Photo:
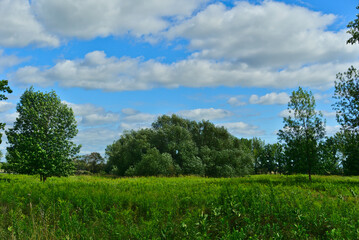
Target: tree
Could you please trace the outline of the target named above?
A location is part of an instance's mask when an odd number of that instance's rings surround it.
[[[126,132],[116,141],[107,147],[106,152],[108,159],[108,169],[114,169],[119,176],[133,176],[164,175],[169,176],[181,174],[188,175],[192,174],[213,177],[221,177],[242,176],[252,173],[253,165],[253,156],[250,150],[239,140],[230,134],[225,128],[216,126],[208,121],[197,122],[188,120],[175,115],[169,116],[164,115],[159,117],[152,125],[152,128],[135,131]]]
[[[257,172],[255,173],[282,173],[283,169],[283,154],[282,145],[278,143],[273,143],[275,144],[266,144],[262,150],[261,150],[259,155],[257,159],[257,166],[256,164]]]
[[[350,29],[346,32],[348,33],[352,36],[347,40],[347,44],[352,44],[352,45],[356,43],[357,41],[359,44],[359,14],[357,14],[356,17],[357,17],[354,21],[350,21],[346,27]],[[358,9],[359,9],[359,6],[355,7]]]
[[[341,132],[337,134],[342,146],[340,151],[343,155],[343,160],[342,162],[344,174],[351,175],[355,175],[359,174],[359,136],[358,132],[359,122],[359,71],[352,66],[344,73],[338,73],[336,77],[338,81],[335,81],[335,90],[333,98],[337,100],[335,104],[333,104],[333,108],[337,113],[336,117],[339,124],[341,124]],[[352,44],[359,43],[359,14],[357,14],[355,20],[350,22],[347,26],[350,29],[346,32],[352,36],[347,40],[347,44]],[[358,5],[356,9],[359,9]]]
[[[279,140],[285,142],[285,152],[287,160],[288,173],[308,173],[309,179],[311,181],[311,175],[318,165],[318,150],[319,142],[324,138],[325,132],[325,122],[323,122],[321,113],[318,114],[315,109],[315,99],[311,92],[306,91],[299,87],[297,91],[293,91],[288,104],[289,116],[283,118],[284,126],[278,133]]]
[[[6,80],[1,80],[0,83],[0,101],[3,100],[7,100],[8,98],[2,93],[12,93],[12,91],[8,85],[8,81]],[[0,130],[4,130],[5,124],[6,123],[0,123]],[[0,131],[0,145],[2,142],[2,134]]]
[[[78,131],[76,121],[72,109],[62,102],[53,90],[48,93],[36,92],[32,87],[25,91],[21,97],[16,109],[19,115],[15,122],[13,127],[6,131],[9,144],[7,151],[8,153],[6,157],[8,163],[8,170],[18,173],[34,175],[39,173],[41,181],[46,181],[46,178],[52,176],[66,176],[72,173],[74,169],[72,158],[79,152],[81,146],[77,146],[71,141],[76,135]]]
[[[359,156],[358,152],[359,144],[359,72],[352,65],[347,72],[337,74],[337,81],[335,81],[335,89],[333,98],[337,100],[333,105],[333,109],[336,110],[336,117],[338,122],[341,126],[341,131],[339,135],[342,145],[341,151],[344,155],[343,164],[343,170],[345,175],[355,175],[359,174]]]
[[[352,65],[347,72],[343,73],[338,73],[336,77],[338,81],[335,81],[335,89],[333,98],[336,99],[336,103],[332,104],[337,113],[336,115],[338,123],[341,124],[344,131],[358,132],[359,122],[359,72]]]
[[[100,173],[100,172],[105,170],[105,161],[101,154],[97,152],[93,152],[90,154],[88,154],[77,157],[74,161],[77,172],[78,173],[90,172],[91,173]]]
[[[340,154],[340,153],[342,146],[340,145],[341,137],[339,133],[338,132],[335,136],[327,137],[326,137],[325,141],[321,142],[319,147],[320,151],[320,169],[318,169],[320,174],[342,174],[342,170],[340,166],[341,158],[342,154]]]

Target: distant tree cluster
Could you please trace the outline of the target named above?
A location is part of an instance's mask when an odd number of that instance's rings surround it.
[[[192,174],[211,177],[228,177],[241,176],[253,173],[254,159],[252,152],[243,141],[232,136],[225,128],[216,126],[208,121],[203,121],[199,122],[187,120],[176,115],[168,116],[165,115],[160,117],[152,124],[152,128],[127,132],[122,135],[120,139],[107,147],[106,154],[108,157],[108,164],[112,166],[113,172],[121,176],[146,176],[161,175],[165,176],[188,175]]]
[[[106,169],[105,159],[102,157],[100,153],[96,152],[92,152],[92,153],[84,155],[81,155],[75,158],[74,163],[76,171],[75,173],[78,174],[89,174],[104,173]]]
[[[359,175],[359,167],[355,164],[359,164],[359,155],[355,131],[350,131],[346,130],[350,124],[346,123],[342,125],[342,131],[333,136],[325,137],[325,123],[321,113],[315,110],[315,100],[312,93],[299,87],[297,91],[293,91],[288,104],[289,116],[283,118],[284,126],[278,133],[279,142],[272,144],[266,144],[260,141],[256,144],[257,148],[255,158],[255,173],[272,173],[295,174],[295,173],[308,174],[310,180],[312,174],[336,174]],[[349,102],[337,96],[338,89],[338,85],[336,82],[336,95],[333,97],[340,100],[334,104],[334,109],[342,108],[337,113],[338,122],[342,119],[349,118],[344,111],[356,112],[354,109],[350,110],[348,106],[343,107],[342,101],[346,104]],[[347,84],[343,80],[342,84]],[[356,116],[351,118],[358,119]]]
[[[8,85],[8,81],[6,80],[1,80],[0,83],[0,101],[8,99],[5,93],[12,93],[12,91],[10,87]],[[5,129],[5,123],[1,123],[0,121],[0,131]],[[0,145],[2,141],[2,132],[0,132]],[[3,156],[1,150],[0,152],[0,159]]]

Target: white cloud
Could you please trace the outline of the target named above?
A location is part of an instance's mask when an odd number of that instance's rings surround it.
[[[336,116],[336,112],[331,112],[324,110],[320,111],[317,111],[317,113],[321,112],[323,115],[323,117],[328,118],[332,118]],[[290,117],[288,116],[294,117],[294,111],[290,111],[292,112],[290,114],[288,109],[285,109],[280,112],[278,116],[281,117]]]
[[[32,4],[36,14],[37,18],[41,20],[48,29],[63,36],[71,37],[75,37],[87,39],[94,38],[98,36],[103,37],[114,35],[130,34],[139,37],[143,35],[150,35],[155,34],[169,27],[171,19],[175,21],[188,16],[203,3],[208,0],[168,0],[164,1],[154,0],[138,0],[134,1],[122,0],[104,0],[106,1],[90,0],[77,1],[69,0],[33,0]]]
[[[134,115],[138,113],[139,113],[139,111],[131,108],[124,108],[126,109],[122,109],[121,112],[126,115]]]
[[[247,104],[247,103],[242,101],[241,98],[242,100],[243,96],[235,96],[237,97],[233,97],[229,98],[228,103],[229,104],[233,106],[243,106]]]
[[[4,54],[4,50],[0,49],[0,72],[9,67],[11,67],[17,65],[25,60],[26,59],[21,59],[14,55],[6,55]]]
[[[2,117],[1,121],[6,123],[8,125],[13,125],[13,123],[17,120],[15,119],[19,116],[18,112],[13,112],[15,113],[6,114]]]
[[[23,47],[29,45],[33,45],[42,47],[45,46],[50,46],[54,47],[58,46],[60,42],[58,38],[46,32],[43,26],[37,20],[35,16],[32,11],[31,7],[28,0],[0,0],[0,14],[1,18],[0,31],[0,46],[7,47]]]
[[[337,125],[333,126],[326,126],[326,131],[327,135],[328,135],[330,136],[335,134],[340,131],[341,126],[340,125]]]
[[[257,95],[252,95],[249,100],[250,103],[253,104],[269,105],[278,104],[288,104],[290,98],[288,94],[284,92],[280,93],[276,93],[272,92],[260,97]]]
[[[260,4],[251,4],[246,1],[238,1],[232,9],[221,3],[211,4],[204,10],[199,12],[196,16],[185,21],[170,29],[166,35],[170,39],[183,37],[189,40],[189,48],[197,52],[194,56],[209,59],[225,59],[231,61],[240,61],[250,66],[275,67],[296,67],[310,63],[327,63],[333,61],[353,60],[358,58],[359,49],[346,46],[347,35],[345,30],[338,32],[332,32],[325,30],[337,19],[334,15],[315,12],[305,8],[274,1],[265,1]]]
[[[295,87],[299,85],[304,87],[327,88],[333,86],[336,73],[345,71],[348,65],[346,63],[340,64],[329,63],[312,65],[301,68],[295,68],[279,71],[267,68],[252,68],[245,64],[230,62],[216,62],[208,60],[192,59],[184,60],[170,64],[161,63],[154,60],[143,61],[141,58],[132,58],[124,57],[120,58],[112,57],[107,57],[103,51],[95,51],[87,54],[83,59],[65,60],[59,61],[55,66],[48,68],[43,68],[28,66],[21,68],[15,73],[9,76],[12,80],[27,84],[38,84],[42,86],[51,86],[56,82],[63,87],[79,87],[89,89],[102,89],[108,91],[145,90],[157,87],[162,87],[173,88],[181,86],[192,87],[238,86],[247,87],[264,87],[287,88]],[[352,64],[357,66],[359,62]]]
[[[319,111],[323,114],[324,117],[328,118],[332,118],[336,117],[336,112],[330,112],[325,110],[321,110],[323,111]]]
[[[106,146],[112,143],[120,137],[120,132],[112,129],[100,127],[96,127],[98,128],[90,128],[79,130],[79,131],[78,135],[74,138],[74,142],[82,145],[81,152],[81,154],[87,154],[93,152],[98,152],[104,155],[105,150]]]
[[[114,113],[104,113],[100,114],[96,113],[91,113],[93,114],[90,114],[83,116],[81,123],[85,125],[89,125],[93,126],[95,125],[99,125],[117,122],[119,119],[119,115]]]
[[[264,135],[266,133],[262,130],[258,128],[260,127],[241,122],[232,122],[228,123],[225,123],[217,124],[217,126],[222,126],[226,128],[230,133],[234,135],[239,136],[251,137]]]
[[[330,99],[331,99],[333,95],[329,94],[326,94],[316,93],[315,92],[314,97],[316,101],[316,102],[323,101],[325,103],[330,103]]]
[[[158,116],[155,114],[143,113],[137,110],[130,108],[121,109],[124,116],[123,116],[121,120],[120,127],[121,130],[136,130],[146,128],[150,128],[152,123],[155,121]]]
[[[137,112],[139,113],[137,113],[123,117],[123,121],[130,122],[130,123],[147,122],[152,122],[156,119],[156,115],[152,114],[144,113]]]
[[[10,102],[6,102],[0,101],[0,113],[3,112],[5,112],[15,107],[15,104],[14,104]]]
[[[208,108],[210,109],[201,109],[185,110],[179,111],[177,114],[185,118],[198,121],[205,120],[213,120],[222,119],[230,116],[234,114],[233,113],[227,110],[221,109]]]
[[[278,116],[284,118],[284,117],[288,118],[289,116],[294,117],[294,113],[293,111],[289,112],[289,109],[284,109],[286,110],[282,110],[279,114]]]
[[[88,126],[94,126],[108,124],[115,123],[119,121],[119,114],[114,113],[105,111],[105,109],[101,107],[98,107],[92,104],[76,104],[63,101],[63,102],[73,109],[74,113],[78,118],[77,119],[79,123],[80,124]]]

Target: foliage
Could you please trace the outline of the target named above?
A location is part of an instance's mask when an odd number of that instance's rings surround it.
[[[359,135],[354,133],[355,132],[347,131],[339,131],[335,136],[337,144],[337,149],[338,155],[340,158],[339,162],[340,161],[342,166],[342,170],[345,175],[358,175],[359,173]]]
[[[0,101],[5,100],[7,100],[8,99],[5,94],[2,93],[12,93],[12,91],[8,85],[8,81],[6,80],[1,80],[0,83]],[[4,130],[5,124],[0,122],[0,130]],[[2,133],[0,132],[0,145],[2,141]],[[0,159],[2,157],[1,155]]]
[[[54,91],[48,93],[36,92],[31,88],[25,91],[21,97],[16,109],[19,115],[15,122],[13,127],[6,131],[9,144],[7,152],[8,171],[24,174],[39,174],[41,178],[44,182],[48,176],[67,176],[73,172],[73,164],[72,159],[79,151],[80,146],[76,146],[71,140],[78,132],[75,118],[72,109],[62,103],[60,99]]]
[[[278,143],[273,143],[275,144],[266,144],[263,149],[259,154],[256,167],[257,167],[257,172],[260,173],[283,173],[284,171],[285,165],[285,159],[283,145],[282,145]]]
[[[90,173],[97,173],[104,172],[105,170],[105,161],[101,154],[97,152],[93,152],[90,154],[88,154],[76,157],[74,161],[75,167],[78,174],[83,173],[89,172]]]
[[[352,36],[347,40],[347,44],[352,44],[352,45],[358,42],[359,44],[359,14],[356,15],[357,18],[354,20],[349,22],[347,26],[350,29],[346,32],[348,33]],[[355,7],[358,9],[359,9],[359,6]]]
[[[357,132],[359,125],[359,73],[352,65],[347,72],[337,74],[337,81],[335,81],[335,86],[334,99],[336,99],[336,103],[332,105],[337,114],[337,121],[342,127],[344,131],[350,131]]]
[[[319,149],[319,165],[317,169],[317,173],[319,174],[332,175],[330,174],[340,175],[343,173],[341,164],[343,163],[341,148],[342,148],[340,140],[337,133],[337,135],[329,137],[326,137],[325,141],[320,142]]]
[[[359,73],[352,65],[346,73],[337,73],[337,80],[335,83],[334,99],[337,101],[333,105],[334,110],[336,110],[338,123],[341,124],[341,132],[337,135],[339,140],[341,141],[341,152],[344,156],[343,161],[343,170],[345,175],[355,175],[359,174],[359,153],[358,151],[359,143]]]
[[[311,183],[302,175],[285,176],[274,175],[266,176],[262,175],[238,178],[206,178],[192,177],[170,178],[126,178],[114,179],[90,176],[80,176],[65,178],[51,178],[42,184],[34,176],[12,175],[0,176],[0,239],[358,239],[359,218],[358,207],[359,179],[356,177],[327,177],[314,176]]]
[[[325,123],[323,122],[321,113],[318,114],[315,109],[315,99],[311,92],[306,91],[299,87],[297,91],[293,91],[288,104],[289,113],[293,116],[284,117],[284,126],[282,130],[280,130],[278,134],[279,140],[285,143],[285,149],[287,172],[290,173],[308,173],[310,180],[311,178],[311,174],[317,172],[319,160],[319,149],[318,147],[325,134]]]
[[[169,116],[164,115],[160,117],[152,124],[152,128],[127,132],[122,135],[120,139],[107,147],[106,152],[108,159],[109,168],[115,169],[117,174],[121,176],[142,176],[159,175],[172,176],[181,174],[184,175],[196,175],[214,177],[226,177],[247,175],[252,172],[253,166],[253,155],[247,147],[241,141],[230,134],[225,128],[216,126],[208,121],[197,122],[188,120],[175,115]]]

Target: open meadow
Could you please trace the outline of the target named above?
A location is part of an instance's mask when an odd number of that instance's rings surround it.
[[[238,178],[212,178],[190,177],[168,178],[157,177],[116,179],[92,176],[76,176],[65,178],[50,178],[44,183],[39,181],[38,176],[10,175],[0,175],[0,239],[359,239],[359,178],[355,177],[314,176],[310,183],[304,175],[285,176],[275,175],[262,175]]]

